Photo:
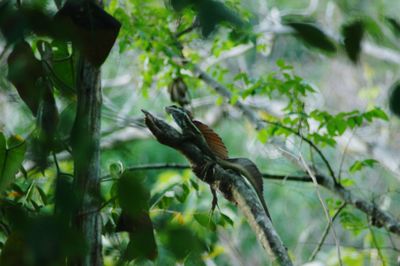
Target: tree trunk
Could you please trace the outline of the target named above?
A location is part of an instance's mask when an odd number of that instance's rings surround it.
[[[76,229],[81,233],[85,240],[87,245],[87,251],[84,257],[74,259],[70,262],[74,265],[85,265],[89,266],[103,265],[101,237],[101,217],[99,212],[100,200],[100,127],[102,96],[101,88],[100,67],[96,67],[82,57],[80,57],[77,72],[77,109],[76,116],[71,136],[71,143],[74,162],[74,187],[79,200],[78,208],[72,222]]]

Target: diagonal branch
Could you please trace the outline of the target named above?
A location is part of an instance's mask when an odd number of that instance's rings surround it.
[[[290,259],[286,249],[277,233],[272,225],[256,195],[253,191],[251,187],[240,175],[235,172],[227,170],[212,162],[212,160],[199,149],[196,143],[191,139],[186,137],[168,124],[145,111],[145,121],[147,126],[160,143],[177,150],[183,154],[191,163],[193,171],[201,180],[207,183],[213,188],[218,189],[226,199],[236,204],[242,212],[258,238],[263,248],[277,261],[279,265],[293,265]]]
[[[400,235],[400,221],[394,217],[391,213],[380,209],[372,202],[360,198],[356,196],[349,190],[343,187],[339,184],[335,184],[330,177],[319,173],[315,174],[320,177],[317,183],[329,190],[338,196],[348,204],[367,214],[373,225],[377,227],[384,227],[392,233]],[[231,97],[231,92],[225,86],[221,84],[196,65],[187,61],[187,59],[182,59],[182,63],[193,71],[194,74],[212,88],[219,94],[224,97],[230,99]],[[254,125],[257,130],[264,127],[264,123],[255,112],[241,102],[241,101],[237,101],[235,106],[243,112],[243,113]]]

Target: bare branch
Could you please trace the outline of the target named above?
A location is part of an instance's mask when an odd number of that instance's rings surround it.
[[[332,223],[328,222],[326,226],[324,231],[318,244],[312,253],[309,259],[309,261],[313,261],[323,245],[328,234],[332,226],[332,224],[346,205],[346,203],[343,203],[336,211],[334,215],[332,217]]]

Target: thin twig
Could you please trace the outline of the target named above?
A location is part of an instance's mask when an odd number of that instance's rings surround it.
[[[195,19],[192,24],[192,25],[185,29],[175,34],[174,33],[174,38],[177,39],[182,36],[188,33],[189,33],[199,26],[198,19]]]
[[[308,261],[313,261],[323,245],[329,232],[332,225],[331,223],[327,223],[327,224],[319,242],[318,243],[318,244],[312,253]],[[344,208],[347,204],[344,202],[336,211],[334,215],[332,217],[332,224]]]
[[[355,133],[355,130],[357,129],[354,129],[344,148],[344,150],[341,157],[338,173],[338,181],[340,184],[341,180],[341,175],[343,168],[344,160],[346,156],[347,151],[349,147],[349,145]]]
[[[57,176],[59,176],[61,172],[60,169],[56,155],[56,153],[54,152],[51,154],[53,155],[54,163],[56,167],[57,172]]]
[[[372,240],[375,247],[377,251],[379,257],[382,263],[382,266],[386,266],[386,263],[383,255],[378,244],[376,239],[375,234],[373,231],[373,230],[370,225],[371,224],[368,224],[369,232],[370,230]]]
[[[302,134],[291,128],[283,125],[279,123],[266,120],[263,119],[262,121],[268,124],[274,125],[282,128],[289,131],[299,137],[313,148],[318,154],[323,161],[327,168],[329,172],[329,173],[333,180],[336,186],[337,183],[338,185],[335,174],[329,162],[325,156],[322,152],[311,140],[304,136]]]
[[[315,176],[305,161],[303,157],[300,152],[300,159],[306,171],[310,176],[311,177],[316,188],[317,195],[320,202],[323,208],[324,212],[329,224],[333,225],[333,221],[329,214],[328,208],[323,200],[319,190],[319,187]],[[339,264],[341,266],[343,265],[341,258],[340,246],[339,241],[337,237],[336,232],[333,226],[332,227],[332,231],[334,239],[336,244],[338,256]]]

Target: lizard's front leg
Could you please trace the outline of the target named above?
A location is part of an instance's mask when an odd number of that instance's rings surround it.
[[[213,181],[214,173],[214,168],[216,164],[216,163],[212,161],[208,161],[208,162],[201,166],[199,171],[195,171],[198,173],[198,177],[202,180],[208,183],[212,194],[213,199],[212,200],[211,212],[212,214],[217,206],[218,208],[218,200],[217,196],[216,191],[213,187],[214,179]]]

